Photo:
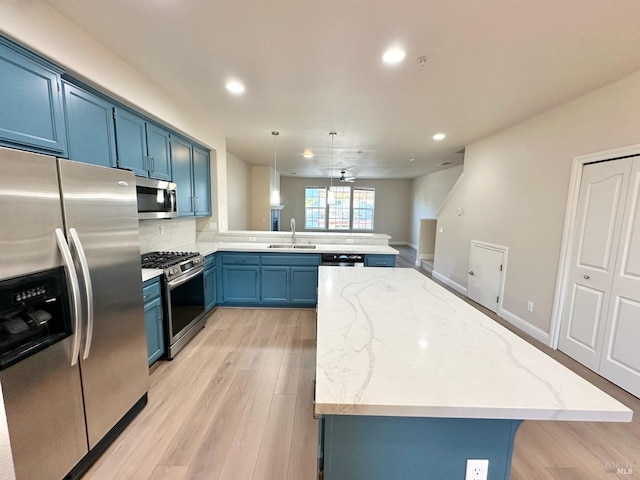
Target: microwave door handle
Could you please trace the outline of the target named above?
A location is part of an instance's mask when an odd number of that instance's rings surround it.
[[[75,366],[78,361],[81,340],[80,301],[80,290],[78,278],[69,247],[66,240],[62,229],[56,228],[55,233],[58,247],[63,260],[67,280],[70,285],[71,300],[73,324],[73,337],[71,357],[71,366]]]
[[[92,285],[89,268],[85,253],[77,231],[75,228],[70,228],[69,231],[71,239],[71,242],[77,254],[84,282],[87,312],[87,324],[82,359],[86,360],[89,356],[93,333],[94,323],[94,300],[93,296]]]

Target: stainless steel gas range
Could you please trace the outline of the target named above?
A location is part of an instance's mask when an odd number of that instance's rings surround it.
[[[149,252],[141,256],[142,268],[149,268],[162,269],[164,325],[167,348],[167,358],[172,359],[205,325],[204,277],[203,279],[204,263],[203,256],[196,252]]]

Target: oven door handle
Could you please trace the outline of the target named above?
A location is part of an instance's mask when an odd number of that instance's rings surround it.
[[[56,227],[55,233],[58,246],[64,263],[67,280],[70,285],[71,300],[73,323],[73,337],[71,357],[71,366],[77,365],[80,350],[81,336],[81,313],[80,292],[79,281],[71,253],[62,229]]]
[[[196,268],[194,272],[187,274],[189,275],[182,276],[172,281],[168,282],[167,286],[170,290],[185,283],[190,280],[204,271],[204,267],[201,266]]]

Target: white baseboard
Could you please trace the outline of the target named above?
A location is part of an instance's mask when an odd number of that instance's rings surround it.
[[[408,246],[416,250],[418,250],[418,245],[416,244],[411,243],[407,243]]]
[[[535,326],[523,319],[508,311],[502,308],[496,314],[520,330],[546,345],[551,347],[551,339],[550,334]]]
[[[434,258],[434,254],[420,254],[419,256],[420,260],[433,260]]]
[[[432,271],[432,276],[465,296],[467,292],[467,288],[453,281],[447,277],[435,271]]]
[[[503,308],[499,308],[497,314],[498,316],[525,333],[529,335],[544,344],[551,347],[551,338],[550,334],[535,326],[523,319]],[[447,285],[465,296],[467,292],[466,288],[436,271],[432,271],[432,276],[436,279]]]
[[[411,244],[406,241],[390,241],[389,240],[388,245],[392,246],[394,245],[403,246],[407,246],[405,245],[411,246],[414,248]]]

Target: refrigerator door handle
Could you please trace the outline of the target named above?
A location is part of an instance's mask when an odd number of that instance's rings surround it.
[[[91,279],[87,259],[77,231],[75,228],[70,228],[69,231],[72,244],[76,250],[84,282],[87,312],[87,322],[85,336],[85,346],[84,344],[82,359],[85,360],[88,358],[92,341],[94,322],[94,303]]]
[[[74,336],[72,344],[71,361],[71,366],[75,366],[78,362],[81,341],[80,300],[80,289],[77,274],[71,254],[70,250],[63,232],[61,228],[56,228],[55,233],[58,246],[60,252],[63,260],[67,279],[70,285],[73,323],[73,334]]]

